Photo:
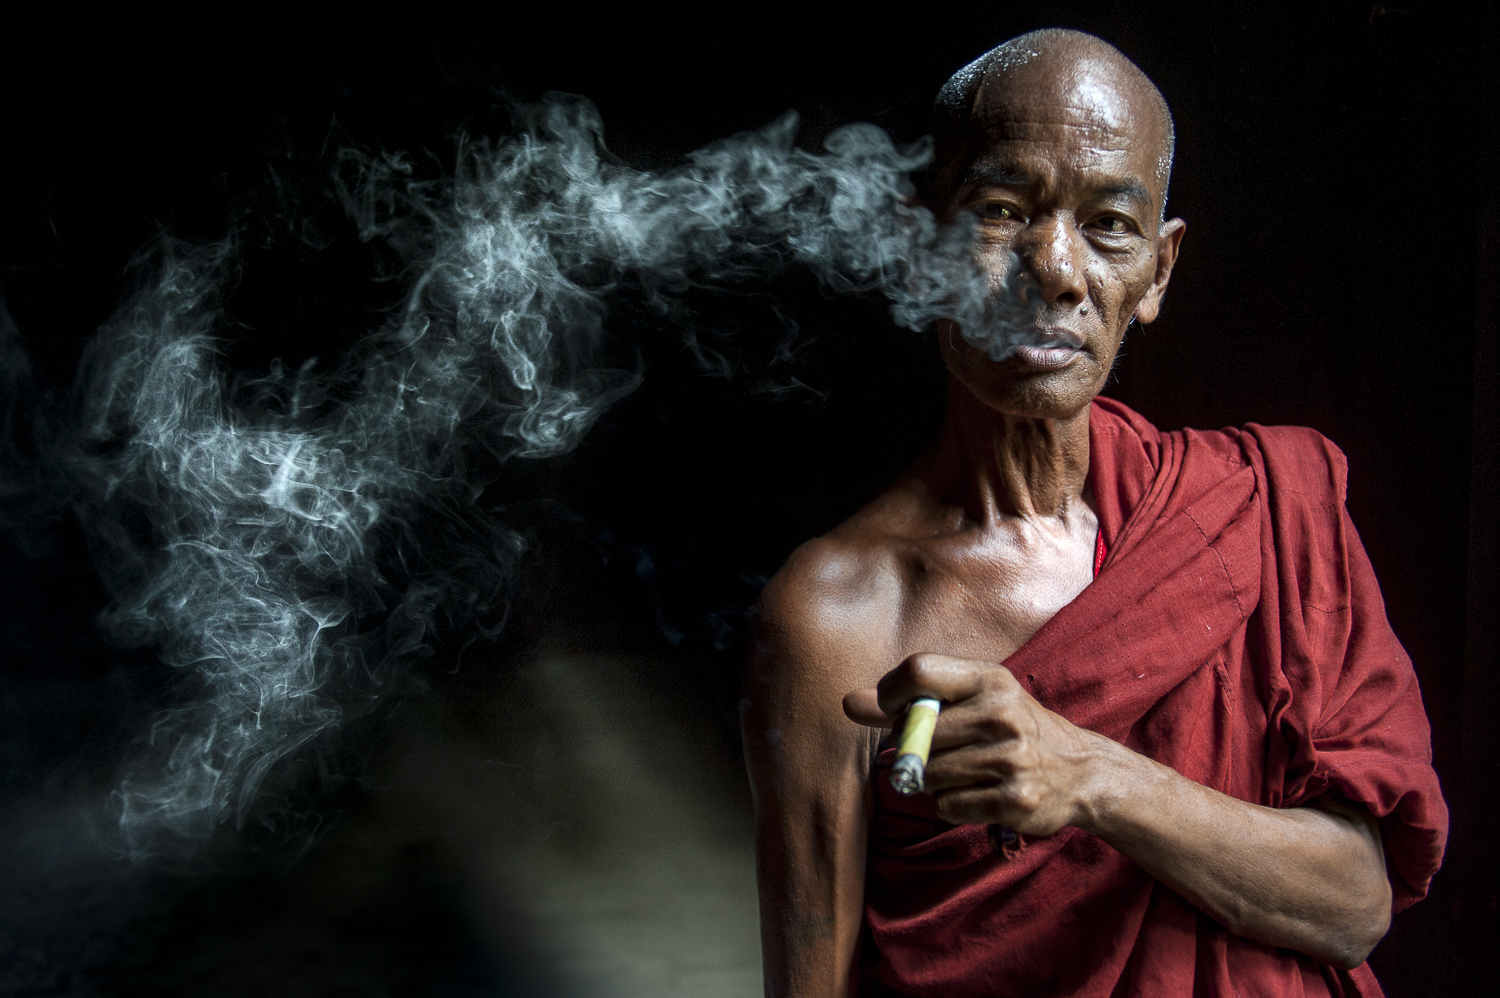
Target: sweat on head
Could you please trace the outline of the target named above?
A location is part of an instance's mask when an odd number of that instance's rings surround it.
[[[610,368],[601,360],[609,294],[624,286],[665,315],[693,288],[775,278],[789,266],[803,267],[836,292],[881,291],[897,325],[918,331],[949,320],[1001,356],[1026,334],[1024,309],[994,292],[972,255],[972,226],[964,218],[943,226],[913,201],[910,175],[929,164],[930,146],[897,147],[878,127],[854,124],[834,132],[820,155],[795,147],[795,115],[699,150],[681,168],[654,174],[629,169],[604,153],[602,122],[586,99],[555,95],[521,112],[517,136],[462,146],[450,178],[417,183],[401,156],[344,155],[338,188],[364,239],[387,241],[406,261],[411,287],[403,308],[327,370],[227,372],[216,345],[232,334],[222,306],[236,254],[233,239],[205,247],[164,240],[151,257],[155,275],[99,330],[67,402],[35,413],[39,456],[21,477],[36,482],[33,507],[76,510],[114,599],[103,620],[119,641],[157,646],[165,663],[196,675],[198,694],[159,715],[143,754],[126,766],[118,795],[122,852],[146,856],[170,840],[197,841],[226,820],[245,821],[270,767],[388,690],[393,677],[425,653],[434,629],[503,619],[506,587],[525,545],[524,531],[477,506],[476,466],[560,455],[575,447],[601,413],[634,389],[641,373]]]
[[[932,129],[936,149],[927,198],[936,211],[945,209],[959,184],[962,173],[982,151],[988,140],[1029,117],[1023,105],[1028,90],[1039,86],[1051,90],[1061,86],[1077,104],[1097,115],[1102,125],[1127,128],[1158,144],[1155,167],[1158,223],[1163,220],[1175,147],[1175,127],[1170,110],[1159,90],[1135,64],[1107,42],[1086,33],[1064,29],[1038,29],[1003,43],[956,72],[940,90],[933,104]]]

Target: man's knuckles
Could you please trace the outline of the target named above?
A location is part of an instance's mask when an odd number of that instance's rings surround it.
[[[924,688],[934,686],[947,686],[954,677],[955,670],[953,666],[962,662],[943,655],[928,653],[920,653],[908,657],[882,680],[882,685],[889,681],[892,686]]]
[[[972,786],[1004,786],[1013,781],[1034,779],[1035,756],[1023,750],[1018,752],[1011,743],[971,743],[955,749],[948,749],[935,752],[927,765],[924,780],[930,790]]]
[[[977,712],[969,721],[969,725],[974,732],[991,741],[1015,741],[1021,738],[1022,725],[1011,705],[1002,701],[991,705],[990,709]]]

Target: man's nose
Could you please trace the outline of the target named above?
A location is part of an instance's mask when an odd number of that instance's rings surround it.
[[[1069,217],[1048,214],[1034,217],[1013,242],[1011,248],[1022,264],[1027,284],[1031,285],[1047,305],[1075,306],[1086,301],[1087,292],[1082,255],[1081,239]]]

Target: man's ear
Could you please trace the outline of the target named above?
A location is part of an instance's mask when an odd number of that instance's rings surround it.
[[[1162,300],[1174,266],[1186,227],[1185,221],[1180,218],[1174,218],[1164,222],[1159,229],[1155,272],[1152,284],[1136,308],[1135,317],[1143,324],[1150,324],[1158,316]]]

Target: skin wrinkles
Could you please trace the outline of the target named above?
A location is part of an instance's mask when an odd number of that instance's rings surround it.
[[[941,219],[972,211],[978,222],[976,252],[995,289],[1006,289],[1012,253],[1020,263],[1019,282],[1041,305],[1035,341],[1058,349],[993,362],[946,323],[934,331],[949,376],[946,420],[937,438],[901,477],[847,522],[797,550],[765,590],[743,684],[742,719],[757,816],[763,950],[768,995],[847,995],[862,913],[871,764],[878,740],[911,699],[924,694],[944,700],[927,777],[944,820],[999,824],[1043,836],[1070,825],[1097,835],[1235,933],[1347,967],[1359,963],[1389,926],[1390,893],[1378,831],[1364,809],[1346,803],[1278,811],[1227,798],[1043,708],[1000,664],[1090,583],[1098,526],[1089,488],[1088,404],[1104,385],[1129,324],[1156,319],[1186,226],[1162,217],[1172,132],[1164,103],[1144,75],[1115,50],[1090,36],[1058,32],[1010,70],[985,69],[959,135],[940,122],[938,163],[927,201]],[[780,732],[772,753],[762,734]]]
[[[1163,195],[1155,173],[1165,139],[1151,109],[1128,107],[1105,116],[1097,112],[1098,88],[1089,84],[1092,103],[1048,104],[1049,94],[1033,94],[1031,100],[1006,100],[1002,109],[1004,124],[984,129],[985,149],[969,163],[944,167],[938,172],[964,178],[938,212],[948,220],[964,210],[979,217],[981,260],[997,285],[1003,284],[1012,251],[1021,259],[1023,283],[1038,292],[1045,305],[1041,326],[1082,339],[1080,354],[1067,378],[1018,378],[1014,358],[996,368],[986,355],[951,335],[942,337],[945,362],[964,386],[992,407],[1027,417],[1079,411],[1101,389],[1130,320],[1153,321],[1185,226],[1179,219],[1153,226]],[[1010,400],[1001,401],[989,387],[1000,376],[1011,382]],[[1151,141],[1135,137],[1143,130]]]

